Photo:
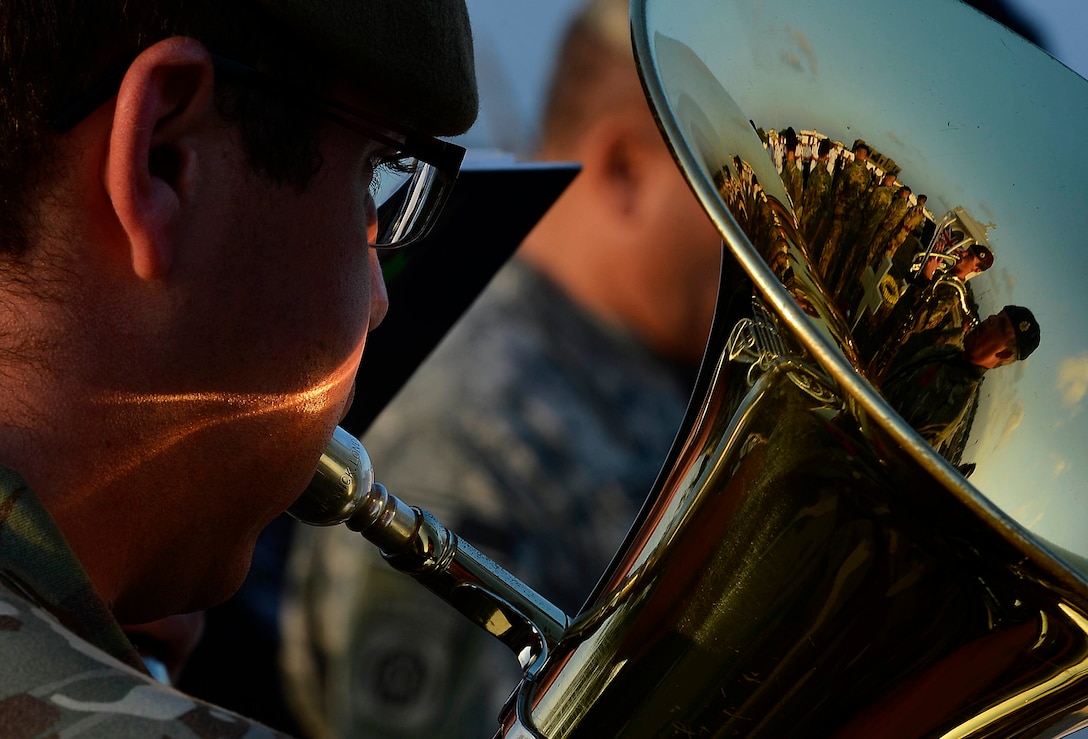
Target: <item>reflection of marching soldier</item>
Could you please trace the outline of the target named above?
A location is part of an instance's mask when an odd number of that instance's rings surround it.
[[[801,171],[796,158],[796,150],[798,143],[796,135],[792,128],[788,128],[784,133],[784,155],[782,161],[781,177],[786,191],[790,198],[795,214],[799,217],[802,210],[803,180]]]
[[[821,275],[827,284],[832,284],[838,281],[838,271],[842,266],[838,247],[844,233],[852,226],[859,215],[870,185],[871,177],[867,162],[869,150],[867,145],[860,143],[854,148],[854,159],[844,166],[836,181],[833,208],[834,213],[830,232],[823,246],[819,268]]]
[[[896,193],[886,211],[876,232],[873,237],[872,242],[878,254],[896,230],[897,231],[911,206],[910,202],[911,188],[903,185]]]
[[[867,256],[863,266],[871,265],[876,255],[877,247],[874,243],[874,238],[880,227],[897,190],[895,183],[895,176],[891,174],[885,174],[881,183],[872,190],[866,209],[866,220],[860,240],[866,246]]]
[[[979,388],[987,371],[1028,357],[1040,344],[1040,329],[1031,311],[1026,308],[1011,305],[977,325],[958,342],[924,349],[893,368],[882,388],[886,399],[921,436],[953,464],[959,463],[977,406]]]
[[[892,257],[909,235],[922,223],[925,218],[924,206],[927,199],[926,195],[922,194],[917,197],[917,204],[907,212],[902,221],[898,231],[893,234],[886,247],[886,255]]]
[[[857,238],[850,246],[842,271],[841,283],[838,292],[846,294],[848,306],[856,305],[862,291],[861,277],[866,267],[876,268],[879,245],[872,241],[892,201],[896,188],[894,175],[886,174],[880,183],[872,190],[864,211],[865,220],[861,227]]]
[[[774,256],[778,253],[774,247],[778,243],[779,229],[778,222],[773,208],[766,195],[765,191],[758,185],[758,181],[753,177],[754,181],[750,209],[750,228],[749,237],[759,250],[764,259],[769,263],[774,263]]]
[[[801,216],[801,231],[810,248],[810,256],[814,264],[818,262],[819,256],[814,249],[819,231],[826,218],[833,179],[828,165],[832,146],[830,139],[822,139],[819,144],[817,157],[805,183],[803,195],[803,204]]]

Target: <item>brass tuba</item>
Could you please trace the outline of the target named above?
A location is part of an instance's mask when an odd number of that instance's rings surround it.
[[[633,0],[631,17],[635,50],[648,98],[676,160],[725,240],[725,252],[714,327],[685,422],[639,517],[585,607],[572,617],[560,612],[425,513],[401,502],[378,485],[358,441],[338,433],[309,492],[292,510],[304,522],[347,523],[380,546],[391,563],[417,577],[516,652],[526,672],[500,719],[499,737],[521,737],[1068,736],[1088,724],[1088,476],[1076,468],[1086,460],[1088,367],[1088,255],[1078,217],[1084,207],[1088,153],[1077,135],[1088,114],[1088,83],[975,11],[950,0],[797,3],[790,0]],[[921,223],[883,230],[870,204],[875,181],[887,174],[929,198]],[[959,277],[947,305],[910,267],[922,253],[950,270],[970,255],[955,246],[982,239],[993,253],[992,264]],[[784,146],[801,155],[805,185],[822,166],[832,182],[826,201],[787,192],[781,172]],[[969,240],[936,229],[956,212],[975,231]],[[990,336],[998,366],[975,364],[981,336]]]

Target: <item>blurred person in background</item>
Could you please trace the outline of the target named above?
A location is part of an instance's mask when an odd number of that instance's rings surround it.
[[[705,347],[716,298],[721,252],[720,238],[683,179],[651,116],[632,58],[627,0],[594,0],[575,18],[564,40],[549,95],[538,159],[581,162],[581,172],[474,305],[362,439],[382,483],[406,500],[427,510],[569,614],[576,614],[612,557],[656,478],[685,411],[694,371]],[[521,675],[514,655],[411,579],[391,569],[359,534],[342,529],[301,531],[296,535],[284,611],[284,662],[288,693],[304,731],[314,737],[481,737],[495,732],[498,712]]]

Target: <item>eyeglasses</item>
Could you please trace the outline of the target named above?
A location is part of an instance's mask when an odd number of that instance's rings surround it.
[[[378,234],[371,246],[381,249],[398,248],[420,240],[428,234],[439,216],[453,186],[465,154],[465,148],[436,138],[405,133],[377,122],[374,118],[336,100],[289,85],[252,67],[213,53],[212,60],[217,69],[245,84],[264,89],[295,105],[313,110],[329,120],[388,148],[388,152],[377,159],[369,189],[377,210]],[[50,120],[58,134],[67,132],[117,93],[127,69],[127,64],[102,79],[86,93]]]

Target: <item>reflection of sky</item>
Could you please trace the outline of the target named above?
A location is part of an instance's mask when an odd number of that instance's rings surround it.
[[[1018,9],[1024,18],[1032,23],[1041,34],[1046,49],[1058,59],[1082,76],[1088,76],[1088,46],[1084,42],[1084,34],[1088,26],[1088,4],[1081,0],[1007,0],[1008,4]]]
[[[983,386],[985,399],[965,459],[979,462],[971,481],[1015,517],[1055,543],[1083,552],[1082,522],[1088,519],[1085,472],[1081,462],[1088,437],[1088,414],[1080,412],[1088,379],[1088,299],[1088,251],[1079,220],[1085,201],[1086,153],[1078,142],[1083,121],[1088,119],[1088,84],[1017,37],[987,33],[994,24],[969,10],[964,17],[973,24],[969,33],[943,15],[964,8],[935,0],[875,6],[867,0],[845,1],[833,17],[820,8],[783,0],[753,0],[728,6],[746,22],[698,23],[683,36],[712,67],[748,117],[764,128],[816,129],[848,144],[861,137],[901,165],[903,181],[929,196],[928,207],[937,214],[960,205],[990,228],[989,237],[997,258],[993,269],[972,282],[984,317],[1011,302],[1031,307],[1042,327],[1042,345],[1026,362],[992,371]],[[684,7],[698,14],[698,3]]]

